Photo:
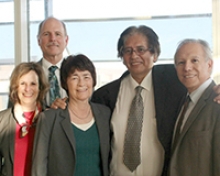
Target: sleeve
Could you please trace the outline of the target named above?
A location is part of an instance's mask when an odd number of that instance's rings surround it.
[[[49,146],[49,142],[50,138],[52,125],[51,120],[52,118],[47,118],[44,111],[39,116],[38,123],[37,121],[37,126],[35,135],[33,152],[32,169],[32,176],[47,176],[48,154]]]
[[[213,176],[219,176],[220,174],[220,163],[219,165],[220,161],[220,114],[219,116],[220,112],[219,110],[217,117],[217,120],[215,124],[215,127],[213,135],[214,135],[213,140],[213,154],[212,152],[213,160],[213,165],[212,163],[213,169]]]

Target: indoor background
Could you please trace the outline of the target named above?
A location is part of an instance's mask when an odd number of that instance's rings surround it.
[[[220,83],[220,0],[153,0],[155,1],[143,0],[130,1],[124,0],[113,0],[109,1],[105,0],[14,0],[0,0],[0,110],[7,108],[10,75],[15,65],[24,61],[37,61],[41,59],[42,55],[41,51],[37,43],[37,33],[39,23],[48,16],[53,16],[65,22],[69,38],[69,43],[64,54],[65,55],[82,53],[88,56],[95,64],[97,71],[97,88],[119,77],[125,71],[125,67],[117,56],[117,41],[122,31],[129,26],[133,25],[138,26],[143,24],[149,26],[158,34],[162,52],[156,64],[173,63],[173,56],[178,43],[185,38],[196,38],[206,40],[209,44],[213,52],[214,63],[215,65],[212,76],[217,83]]]

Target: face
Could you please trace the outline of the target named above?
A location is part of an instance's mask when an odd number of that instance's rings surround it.
[[[67,78],[67,87],[69,94],[70,100],[71,102],[71,99],[78,101],[88,101],[92,94],[93,90],[93,80],[90,72],[86,70],[87,71],[81,71],[77,70]]]
[[[201,44],[195,43],[189,43],[184,45],[183,45],[178,52],[176,56],[175,65],[176,63],[176,68],[179,80],[183,83],[190,93],[195,90],[210,77],[213,65],[213,61],[209,59],[207,61],[205,53]]]
[[[18,96],[20,100],[21,105],[23,106],[30,107],[34,105],[34,106],[36,105],[36,101],[38,97],[39,91],[39,82],[37,74],[33,71],[31,71],[21,77],[18,82]]]
[[[124,64],[130,72],[133,78],[139,83],[141,83],[144,78],[152,68],[154,63],[157,59],[157,56],[153,54],[150,53],[148,49],[147,38],[141,34],[135,33],[127,38],[125,41],[123,49],[126,51],[126,48],[131,47],[133,50],[134,51],[129,54],[124,53],[123,56],[123,62]],[[138,49],[139,51],[141,47],[141,49],[146,49],[146,52],[141,53],[143,54],[139,54],[135,51]]]
[[[59,60],[58,61],[62,59],[63,57],[63,52],[68,42],[68,37],[65,33],[64,27],[63,26],[61,22],[55,19],[51,18],[44,22],[44,23],[41,28],[41,30],[40,34],[38,38],[38,43],[43,53],[44,58],[50,61],[49,59],[52,58],[59,58]]]

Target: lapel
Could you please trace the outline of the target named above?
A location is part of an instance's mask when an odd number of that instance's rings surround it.
[[[193,123],[194,123],[195,120],[201,116],[202,115],[199,115],[202,109],[206,106],[207,102],[207,101],[212,93],[213,93],[213,87],[215,84],[213,81],[212,82],[204,92],[200,98],[199,99],[197,103],[190,114],[189,115],[188,119],[187,120],[179,137],[178,144],[177,142],[176,148],[177,148],[188,131]]]
[[[42,62],[43,58],[41,58],[37,63],[42,66],[44,64]]]
[[[9,117],[10,121],[9,125],[10,125],[9,129],[11,130],[9,137],[10,143],[9,150],[11,159],[14,163],[14,153],[15,139],[15,135],[16,131],[15,130],[16,126],[16,122],[14,118],[13,112],[13,108],[8,109],[10,110],[9,113],[10,113]]]
[[[103,116],[100,111],[95,104],[91,102],[90,104],[91,106],[92,111],[94,116],[98,131],[100,140],[100,142],[103,141],[107,140],[105,138],[106,134],[102,132],[106,131],[106,120],[107,119],[103,118]]]
[[[70,120],[70,118],[68,110],[68,104],[66,108],[66,109],[60,112],[60,116],[62,119],[60,123],[62,129],[66,135],[66,136],[69,141],[74,152],[74,154],[76,150],[75,145],[75,139],[72,127]]]

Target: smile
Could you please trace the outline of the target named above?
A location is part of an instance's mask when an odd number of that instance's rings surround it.
[[[131,65],[137,65],[141,64],[141,62],[131,62]]]
[[[186,78],[192,78],[196,75],[185,75],[187,76],[183,76]]]

